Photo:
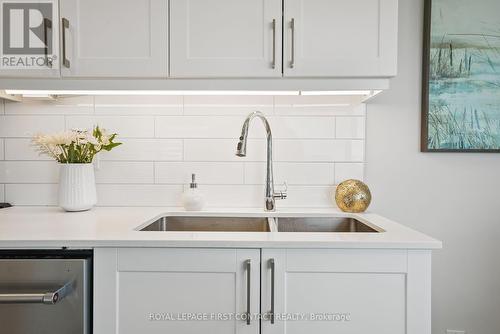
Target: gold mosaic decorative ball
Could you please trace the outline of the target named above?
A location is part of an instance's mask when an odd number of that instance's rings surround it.
[[[350,179],[343,182],[338,185],[336,189],[335,196],[335,201],[337,205],[342,211],[351,213],[355,213],[364,212],[369,206],[371,202],[371,192],[366,184],[359,180]]]

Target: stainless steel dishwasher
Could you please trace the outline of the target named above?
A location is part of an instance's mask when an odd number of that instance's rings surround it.
[[[0,251],[0,333],[19,334],[89,334],[92,330],[91,308],[92,270],[92,251],[70,251],[66,250],[34,251],[26,251]]]

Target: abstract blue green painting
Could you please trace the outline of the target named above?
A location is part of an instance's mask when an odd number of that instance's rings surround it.
[[[500,152],[500,0],[426,0],[424,44],[422,136],[422,151]]]

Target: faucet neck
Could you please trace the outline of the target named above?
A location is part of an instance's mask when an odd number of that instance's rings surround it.
[[[258,118],[262,121],[266,131],[267,146],[266,163],[266,176],[265,199],[265,211],[275,211],[275,196],[274,191],[273,168],[272,131],[269,122],[263,113],[259,111],[255,111],[248,115],[243,125],[239,143],[237,149],[237,156],[246,156],[246,148],[249,129],[251,121],[255,118]]]

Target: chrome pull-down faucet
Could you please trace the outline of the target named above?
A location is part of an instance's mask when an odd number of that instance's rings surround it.
[[[265,198],[265,211],[275,211],[276,207],[275,202],[276,199],[286,199],[287,196],[286,191],[278,192],[274,191],[273,169],[272,154],[272,132],[268,121],[263,113],[259,111],[255,111],[248,115],[243,124],[241,135],[237,147],[236,155],[240,157],[246,157],[246,152],[248,135],[250,122],[257,117],[263,122],[266,131],[267,145],[266,177]]]

